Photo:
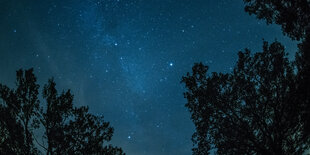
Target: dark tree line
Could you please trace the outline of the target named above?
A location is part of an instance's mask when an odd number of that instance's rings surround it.
[[[245,11],[250,14],[254,14],[259,19],[264,19],[269,24],[273,23],[281,25],[284,34],[290,37],[294,40],[299,40],[298,50],[294,61],[289,61],[283,45],[276,41],[270,44],[263,42],[263,51],[253,54],[247,49],[243,52],[239,52],[239,59],[232,73],[207,73],[209,67],[199,63],[193,65],[192,72],[181,78],[187,89],[184,95],[188,102],[186,106],[189,110],[196,129],[192,139],[194,143],[193,154],[201,155],[208,154],[213,151],[219,154],[272,154],[276,155],[285,154],[289,155],[294,154],[298,155],[310,150],[310,76],[310,2],[306,0],[244,0],[245,4]]]
[[[51,78],[43,89],[43,101],[38,100],[39,90],[39,86],[36,82],[36,78],[33,72],[33,68],[25,71],[21,70],[17,71],[16,89],[12,89],[0,83],[0,150],[1,154],[23,154],[27,155],[34,154],[40,154],[43,149],[48,155],[55,154],[115,154],[119,155],[124,154],[121,148],[111,146],[106,144],[111,138],[113,134],[113,129],[108,122],[104,121],[102,116],[97,116],[88,112],[88,106],[77,107],[73,106],[73,96],[70,91],[64,91],[59,94],[56,89],[56,84]],[[35,135],[35,129],[39,130],[39,128],[44,130],[44,135],[38,140]],[[43,147],[40,150],[35,146]],[[42,137],[45,140],[41,141]]]

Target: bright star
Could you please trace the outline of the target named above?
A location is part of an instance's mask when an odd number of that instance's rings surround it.
[[[170,61],[169,66],[171,66],[172,68],[173,64],[172,61],[171,63]]]

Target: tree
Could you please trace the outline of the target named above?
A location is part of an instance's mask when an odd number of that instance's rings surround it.
[[[310,24],[310,2],[307,0],[244,0],[245,4],[245,11],[251,15],[252,14],[256,15],[258,19],[264,19],[269,24],[275,23],[282,26],[283,32],[293,39],[300,40],[305,38],[309,33],[310,27],[309,22]]]
[[[2,98],[2,101],[0,105],[0,152],[4,154],[20,154],[24,153],[25,147],[24,134],[24,129],[22,125],[18,120],[16,114],[15,105],[10,103],[17,103],[16,98],[13,92],[14,91],[9,90],[7,87],[0,84],[0,98]]]
[[[299,91],[297,85],[298,75],[296,72],[296,63],[289,61],[283,47],[279,42],[275,42],[270,45],[266,42],[263,43],[263,52],[252,55],[248,49],[243,52],[239,52],[239,59],[232,73],[217,73],[207,74],[208,67],[200,63],[194,65],[191,73],[182,78],[182,82],[185,83],[187,90],[184,94],[188,102],[186,106],[191,113],[191,118],[195,124],[196,130],[193,136],[194,145],[193,154],[208,154],[213,149],[220,154],[301,154],[310,147],[310,140],[309,133],[304,130],[306,119],[302,113],[304,107],[299,100],[300,95],[296,95]]]
[[[273,23],[281,25],[283,33],[287,35],[294,40],[301,40],[302,42],[299,46],[304,46],[301,44],[309,44],[310,40],[310,2],[307,0],[243,0],[245,4],[245,11],[249,13],[250,15],[254,14],[259,19],[264,19],[268,25]],[[300,51],[303,56],[302,58],[308,62],[308,67],[310,64],[310,52],[308,52],[308,48]]]
[[[7,133],[3,133],[6,140],[4,140],[2,145],[8,145],[7,147],[15,146],[20,148],[14,148],[20,152],[28,155],[33,154],[37,151],[33,145],[33,138],[32,133],[33,129],[38,128],[38,118],[37,120],[39,106],[39,102],[37,97],[38,93],[39,85],[36,84],[36,77],[32,74],[33,70],[30,69],[25,71],[19,69],[16,73],[17,79],[16,84],[17,90],[10,90],[8,87],[1,84],[0,87],[1,97],[4,102],[1,106],[1,111],[3,118],[1,125],[4,129],[4,132],[7,128]],[[10,143],[5,144],[7,140],[12,142],[12,143],[16,143],[17,146],[15,144],[11,145]],[[16,134],[17,131],[22,133]],[[16,135],[20,136],[17,139]],[[16,138],[16,140],[13,139]]]
[[[296,61],[298,65],[298,83],[296,84],[299,90],[297,94],[299,96],[299,100],[300,104],[304,104],[304,110],[302,111],[304,119],[309,121],[304,129],[310,132],[310,74],[310,16],[310,0],[244,0],[245,4],[245,11],[251,15],[252,14],[256,15],[258,19],[262,19],[266,20],[267,24],[275,23],[282,26],[283,33],[287,35],[294,40],[301,40],[298,46],[299,50],[296,57]]]
[[[69,143],[64,140],[65,133],[64,132],[65,124],[69,116],[71,115],[73,106],[72,102],[73,100],[73,96],[70,92],[69,89],[65,94],[64,92],[59,96],[58,96],[56,88],[55,89],[56,84],[53,80],[53,79],[48,80],[48,84],[44,86],[43,93],[43,97],[46,101],[47,105],[46,106],[46,110],[44,113],[42,109],[42,115],[41,122],[45,129],[44,137],[47,139],[47,150],[46,148],[47,154],[59,154],[69,146],[65,146]]]
[[[36,78],[33,73],[33,69],[29,69],[24,72],[21,70],[17,71],[17,90],[11,89],[4,85],[0,84],[0,97],[3,101],[0,105],[0,152],[7,154],[38,154],[39,152],[37,148],[33,145],[33,138],[34,138],[41,147],[46,150],[46,154],[113,154],[122,155],[124,154],[121,148],[110,146],[112,145],[104,145],[104,143],[110,141],[113,134],[113,129],[109,124],[103,120],[103,116],[97,116],[88,112],[88,107],[83,106],[78,108],[73,106],[73,96],[69,90],[58,95],[56,88],[56,84],[51,78],[44,87],[43,92],[43,97],[46,101],[46,105],[43,106],[38,99],[38,90],[39,86],[36,82]],[[33,129],[38,128],[40,124],[45,130],[43,137],[47,143],[47,146],[40,143],[33,136]]]
[[[72,100],[73,102],[73,96],[69,91],[63,92],[58,97],[57,91],[55,87],[56,83],[51,79],[44,87],[43,93],[43,97],[46,99],[47,105],[46,111],[43,114],[42,124],[44,125],[45,129],[45,136],[47,139],[48,145],[47,150],[47,154],[124,154],[120,148],[109,146],[104,147],[104,142],[110,141],[113,134],[113,128],[109,124],[103,120],[103,116],[96,116],[88,112],[88,107],[83,106],[79,108],[73,107]]]

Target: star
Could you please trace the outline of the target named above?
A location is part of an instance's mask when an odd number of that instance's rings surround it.
[[[173,67],[171,66],[175,65],[171,62],[169,64],[169,66]]]

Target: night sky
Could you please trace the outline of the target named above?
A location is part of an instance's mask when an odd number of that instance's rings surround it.
[[[20,68],[26,69],[33,67],[41,89],[50,77],[54,77],[59,91],[63,89],[71,89],[75,96],[74,104],[78,106],[88,105],[92,113],[105,116],[105,120],[110,122],[115,130],[111,143],[122,148],[128,155],[150,155],[167,154],[190,155],[192,146],[191,136],[194,131],[194,126],[190,119],[190,114],[184,105],[186,101],[183,97],[184,85],[180,83],[182,76],[189,72],[195,62],[202,62],[210,66],[210,71],[223,72],[230,72],[237,60],[237,52],[246,48],[256,52],[261,50],[263,39],[271,42],[276,39],[285,45],[292,58],[296,49],[296,42],[292,42],[288,37],[284,37],[279,26],[273,25],[266,25],[264,21],[260,21],[244,12],[244,5],[242,0],[0,0],[0,83],[13,87],[15,83],[15,71]]]

